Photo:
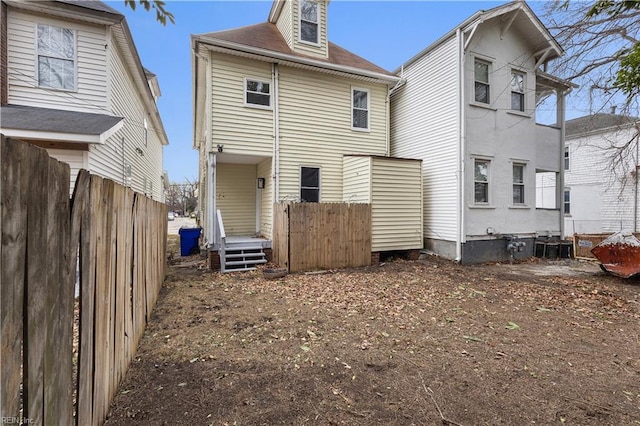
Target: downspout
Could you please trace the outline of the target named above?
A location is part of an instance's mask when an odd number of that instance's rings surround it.
[[[385,111],[386,115],[385,126],[386,148],[386,152],[385,154],[388,158],[390,155],[390,98],[391,88],[389,88],[386,93],[385,106]]]
[[[561,90],[560,89],[559,94],[557,117],[560,125],[559,169],[560,170],[559,177],[558,192],[556,196],[557,202],[557,206],[559,206],[559,220],[560,238],[563,239],[565,235],[564,224],[564,179],[564,160],[565,138],[565,112],[566,96],[571,92],[571,88],[565,91]]]
[[[462,245],[465,239],[464,233],[465,213],[464,205],[465,199],[465,188],[464,181],[466,140],[465,111],[464,68],[464,56],[465,52],[463,44],[464,37],[461,29],[457,28],[456,34],[458,49],[457,79],[458,107],[459,105],[458,118],[458,135],[459,139],[458,148],[458,168],[457,172],[458,184],[458,195],[457,199],[458,207],[457,221],[456,256],[455,261],[462,262]]]
[[[273,161],[274,193],[274,203],[280,202],[280,146],[279,123],[279,69],[277,63],[272,63],[273,85],[273,114],[274,136],[274,150]]]
[[[207,244],[208,248],[216,248],[217,241],[216,236],[217,232],[216,221],[216,205],[215,201],[216,193],[216,174],[217,158],[215,153],[209,151],[208,154],[208,170],[207,170],[209,185],[207,185],[207,230],[208,230],[207,234],[208,240]]]

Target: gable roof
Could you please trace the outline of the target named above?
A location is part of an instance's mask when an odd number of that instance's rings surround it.
[[[16,105],[1,105],[0,110],[0,129],[4,134],[9,136],[36,139],[61,140],[75,140],[90,143],[102,143],[111,134],[122,125],[123,117],[63,110]],[[78,138],[69,138],[68,135],[76,135]]]
[[[563,55],[564,51],[552,35],[527,4],[524,0],[516,0],[509,3],[486,10],[480,10],[423,50],[417,54],[393,71],[396,74],[400,72],[402,68],[410,65],[455,35],[458,30],[468,34],[466,43],[472,37],[476,27],[481,24],[492,19],[509,15],[505,31],[512,25],[516,25],[521,28],[527,39],[536,49],[535,55],[537,60],[541,59],[545,62]],[[524,14],[526,19],[516,19],[519,14]]]
[[[565,133],[567,137],[585,134],[594,132],[610,130],[640,124],[640,119],[637,117],[623,115],[602,113],[598,113],[566,121],[565,126]]]
[[[275,24],[268,22],[262,23],[234,29],[196,35],[192,35],[192,41],[234,50],[261,55],[269,58],[309,65],[315,67],[332,70],[379,79],[392,83],[398,80],[396,76],[386,70],[359,56],[333,43],[328,42],[328,51],[329,55],[327,59],[318,58],[298,53],[290,48]]]

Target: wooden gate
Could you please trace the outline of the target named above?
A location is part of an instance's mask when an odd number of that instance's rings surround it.
[[[281,204],[274,204],[273,253],[275,262],[287,268],[290,272],[365,266],[371,264],[371,204],[323,203],[293,203]]]

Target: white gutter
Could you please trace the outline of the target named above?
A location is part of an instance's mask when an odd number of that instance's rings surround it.
[[[274,152],[272,164],[273,164],[274,190],[274,203],[280,202],[279,188],[280,184],[280,147],[279,124],[279,71],[277,63],[272,64],[273,81],[274,79],[273,86],[274,95],[273,93],[274,103],[273,107],[274,139]]]
[[[224,48],[268,57],[273,59],[312,66],[318,68],[335,71],[367,77],[394,83],[401,79],[395,76],[348,66],[336,64],[314,59],[264,49],[246,45],[208,37],[201,36],[197,39],[203,43]]]
[[[458,146],[458,168],[457,172],[458,182],[458,193],[457,202],[458,206],[457,223],[458,228],[456,245],[456,256],[455,261],[462,262],[462,245],[465,240],[465,230],[464,226],[465,220],[465,210],[464,206],[465,198],[465,187],[464,183],[465,179],[465,154],[466,146],[465,117],[464,64],[464,56],[465,52],[463,43],[464,37],[462,30],[458,27],[456,34],[458,49],[458,63],[456,67],[457,77],[457,87],[459,111],[457,118],[458,122],[459,141]]]
[[[385,154],[388,158],[390,155],[390,99],[391,89],[389,89],[386,94],[385,105],[385,131],[386,147]]]

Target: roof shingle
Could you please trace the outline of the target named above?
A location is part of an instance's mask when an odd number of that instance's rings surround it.
[[[202,34],[199,36],[211,39],[225,41],[298,57],[302,59],[311,59],[316,60],[330,64],[350,67],[391,76],[394,75],[386,70],[347,50],[331,42],[328,45],[328,59],[324,59],[301,54],[296,52],[291,49],[279,31],[275,24],[268,22],[262,23],[234,29]]]
[[[107,131],[120,122],[124,118],[115,116],[62,110],[15,105],[2,105],[0,108],[0,128],[31,131],[92,135],[98,136]]]
[[[636,117],[623,115],[600,113],[590,115],[566,121],[565,128],[565,133],[567,137],[591,132],[614,127],[620,127],[632,124],[640,119]]]

